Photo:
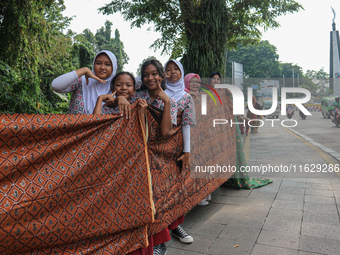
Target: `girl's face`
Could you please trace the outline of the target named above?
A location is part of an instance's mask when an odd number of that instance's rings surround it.
[[[216,74],[212,77],[211,84],[213,86],[216,84],[220,84],[221,83],[221,79],[218,74]]]
[[[177,65],[177,64],[172,61],[171,61],[167,64],[165,72],[166,70],[167,79],[168,81],[173,83],[176,82],[181,79],[182,76],[180,68]]]
[[[143,74],[143,82],[149,91],[150,90],[158,89],[159,85],[164,80],[159,73],[156,67],[152,64],[150,64],[144,69]]]
[[[94,63],[94,69],[95,75],[101,79],[106,79],[110,77],[113,71],[113,69],[111,61],[107,55],[105,54],[100,54],[96,59]]]
[[[198,77],[193,77],[190,81],[189,83],[190,91],[194,92],[198,92],[198,91],[200,87],[200,85]]]
[[[135,90],[133,81],[130,76],[126,74],[122,74],[116,78],[113,88],[114,91],[116,91],[116,96],[123,96],[128,100],[135,94]]]

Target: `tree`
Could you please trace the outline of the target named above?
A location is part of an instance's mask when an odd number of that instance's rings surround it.
[[[136,74],[137,76],[141,75],[141,68],[144,62],[148,60],[154,59],[158,59],[157,58],[153,56],[150,56],[145,59],[143,59],[143,60],[139,65],[138,70],[137,68]]]
[[[56,112],[57,105],[52,105],[47,98],[51,99],[53,93],[41,93],[49,90],[50,83],[44,82],[45,76],[49,76],[63,71],[68,68],[72,68],[69,61],[69,49],[71,49],[72,42],[70,37],[62,34],[62,30],[67,27],[71,19],[63,16],[62,13],[65,7],[62,0],[48,0],[44,1],[40,0],[36,1],[28,0],[5,0],[0,3],[0,42],[1,46],[0,57],[0,92],[1,98],[0,111],[5,112],[39,113],[52,112]]]
[[[260,28],[278,27],[279,25],[275,19],[279,16],[291,12],[296,12],[302,8],[300,4],[293,0],[280,1],[272,0],[251,1],[247,0],[144,0],[137,1],[122,0],[114,0],[98,10],[106,14],[121,12],[125,20],[131,21],[131,26],[140,27],[145,24],[154,23],[154,30],[161,33],[161,38],[157,39],[151,47],[162,48],[162,53],[172,53],[172,59],[184,55],[182,60],[186,71],[199,73],[203,77],[208,75],[212,71],[218,71],[223,73],[224,69],[225,56],[226,48],[233,49],[240,41],[247,42],[252,42],[259,41],[261,34]]]
[[[272,45],[267,41],[262,41],[258,44],[252,45],[248,45],[244,46],[240,44],[236,50],[232,50],[228,52],[228,68],[227,72],[231,77],[231,62],[235,62],[243,64],[243,70],[246,77],[255,78],[275,78],[280,77],[281,70],[280,69],[280,65],[278,60],[279,56],[276,52],[277,51],[276,47]]]
[[[280,63],[281,73],[280,77],[284,77],[284,82],[283,86],[286,87],[298,87],[299,85],[299,81],[303,78],[303,74],[302,67],[299,66],[295,64],[294,66],[292,63]],[[293,75],[294,73],[294,77]]]
[[[329,74],[327,74],[324,70],[322,67],[319,71],[309,70],[308,69],[305,75],[303,75],[303,79],[301,84],[300,87],[308,89],[311,93],[320,93],[324,96],[327,95],[327,89],[329,82]]]
[[[97,30],[95,35],[88,29],[84,29],[83,33],[75,36],[75,49],[78,53],[79,59],[79,67],[87,67],[92,68],[92,62],[95,55],[98,51],[103,50],[108,50],[115,54],[117,61],[118,67],[117,72],[123,71],[124,64],[128,63],[129,58],[124,49],[124,45],[120,38],[120,34],[117,28],[115,31],[115,37],[111,39],[111,32],[112,22],[106,21],[104,26]]]
[[[0,17],[2,17],[2,22],[0,22],[0,46],[1,44],[0,59],[16,70],[27,68],[36,72],[39,64],[39,55],[47,52],[51,41],[56,32],[68,26],[71,19],[60,15],[64,7],[63,0],[39,0],[35,1],[31,0],[3,0],[0,4]]]
[[[113,39],[111,38],[109,42],[106,44],[99,46],[103,49],[109,50],[114,53],[117,59],[117,72],[123,71],[124,64],[128,63],[129,58],[127,54],[125,53],[124,49],[124,45],[122,41],[120,39],[120,34],[117,28],[115,31],[115,38]]]

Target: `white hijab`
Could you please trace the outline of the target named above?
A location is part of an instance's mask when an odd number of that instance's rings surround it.
[[[166,78],[166,82],[165,83],[167,88],[166,88],[165,92],[168,96],[172,98],[177,102],[184,96],[186,92],[185,91],[184,74],[184,70],[182,64],[178,61],[174,59],[169,59],[164,66],[165,72],[166,70],[167,64],[171,61],[172,61],[180,68],[181,74],[181,79],[176,82],[169,82]]]
[[[112,74],[106,79],[106,83],[104,84],[92,78],[89,78],[89,82],[86,86],[86,79],[84,74],[82,77],[82,85],[83,93],[84,105],[84,109],[86,114],[92,114],[99,96],[102,95],[110,93],[110,84],[116,73],[117,67],[117,60],[115,56],[112,52],[105,50],[101,50],[103,51],[98,52],[95,57],[93,61],[93,66],[92,71],[95,75],[94,70],[95,60],[99,54],[104,53],[108,56],[111,61],[112,65]]]

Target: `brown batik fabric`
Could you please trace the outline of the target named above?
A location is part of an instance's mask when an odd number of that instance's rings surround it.
[[[195,101],[197,113],[197,126],[191,130],[191,140],[192,170],[183,170],[176,162],[182,152],[182,134],[180,125],[174,128],[168,137],[161,137],[159,130],[162,112],[150,104],[147,116],[148,129],[147,136],[143,135],[137,113],[137,107],[134,103],[132,118],[128,119],[115,115],[52,115],[4,114],[0,116],[0,254],[124,254],[148,245],[147,237],[158,232],[169,225],[176,219],[189,211],[230,177],[232,173],[226,173],[222,176],[196,176],[193,164],[236,164],[235,130],[226,126],[213,129],[211,119],[200,115],[200,103]],[[224,96],[224,106],[209,106],[209,117],[228,118],[232,111],[229,98]],[[181,123],[180,116],[177,124]]]
[[[0,124],[0,254],[87,254],[91,251],[101,251],[97,254],[122,254],[148,245],[147,238],[146,225],[153,221],[153,205],[151,197],[150,175],[147,165],[144,141],[137,115],[137,109],[133,110],[133,122],[113,115],[29,115],[25,114],[1,115]]]
[[[220,119],[227,120],[233,119],[232,110],[232,102],[229,94],[218,91],[223,105],[214,105],[212,99],[207,101],[207,115],[201,115],[201,103],[199,98],[195,100],[196,118],[196,126],[191,127],[191,169],[182,169],[176,160],[181,156],[183,149],[182,128],[180,125],[182,116],[178,116],[178,126],[173,128],[170,137],[162,138],[157,134],[159,128],[161,112],[156,109],[149,111],[148,119],[149,127],[149,135],[148,144],[149,158],[153,187],[153,196],[156,209],[155,220],[149,229],[149,235],[157,233],[169,225],[175,220],[192,209],[204,198],[215,190],[232,176],[234,172],[223,172],[218,174],[196,173],[195,166],[235,166],[236,162],[236,142],[235,125],[231,127],[230,124],[213,126],[213,119]]]

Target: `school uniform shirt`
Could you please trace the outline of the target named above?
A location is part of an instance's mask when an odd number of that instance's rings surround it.
[[[136,92],[132,99],[131,100],[132,103],[138,99],[139,98],[145,99],[147,103],[151,104],[151,105],[156,107],[161,110],[164,110],[164,103],[162,100],[158,99],[156,99],[152,102],[151,103],[151,98],[147,90],[141,90],[143,91]],[[171,102],[171,107],[170,111],[171,115],[171,121],[173,125],[177,125],[177,105],[175,100],[170,97],[169,98]]]
[[[187,125],[193,126],[196,125],[196,115],[195,110],[194,101],[192,97],[189,93],[185,93],[183,97],[179,100],[177,101],[177,105],[178,113],[182,113],[183,112],[181,124],[182,126]]]
[[[79,78],[77,80],[73,82],[70,86],[64,93],[68,93],[72,92],[72,94],[68,111],[68,114],[86,114],[84,107],[83,88],[82,84],[82,80],[83,79]],[[114,108],[108,107],[104,107],[103,105],[101,112],[103,114],[108,114],[113,113],[112,110]]]

